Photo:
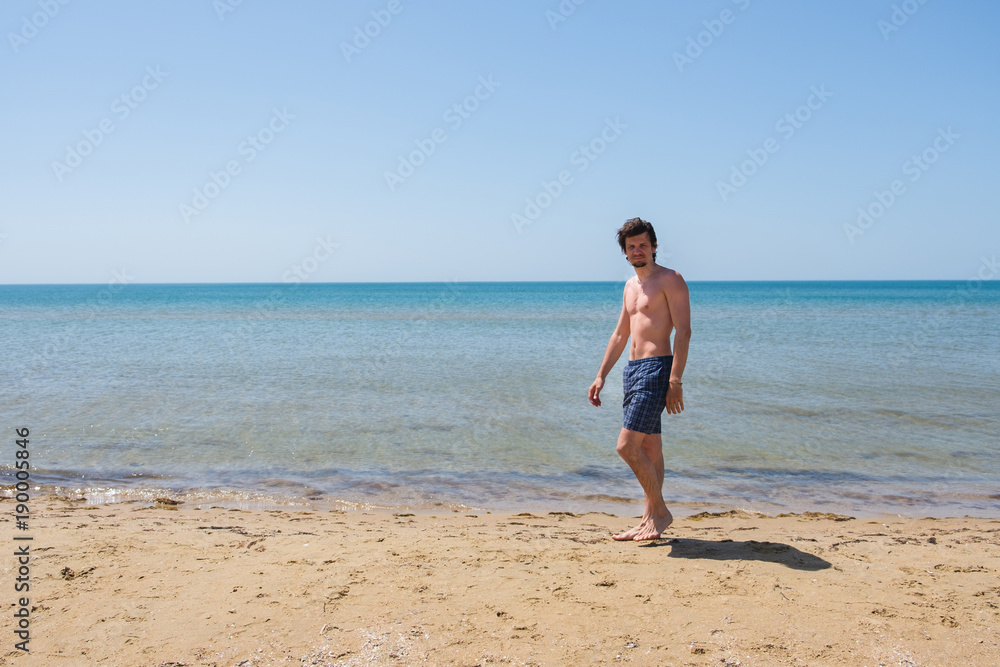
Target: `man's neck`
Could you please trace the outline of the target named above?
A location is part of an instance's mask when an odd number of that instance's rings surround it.
[[[659,272],[663,268],[654,262],[647,263],[644,267],[633,267],[635,271],[638,280],[641,282],[652,275]]]

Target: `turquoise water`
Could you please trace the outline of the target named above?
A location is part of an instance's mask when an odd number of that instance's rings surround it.
[[[339,502],[414,507],[636,511],[642,490],[614,448],[621,421],[621,360],[610,375],[598,409],[585,398],[619,313],[623,283],[409,283],[404,284],[0,286],[0,424],[7,434],[0,474],[12,483],[14,427],[30,427],[34,480],[43,487],[110,500],[174,493],[212,500]],[[774,510],[1000,516],[1000,284],[955,282],[831,282],[691,283],[693,340],[684,383],[686,412],[663,417],[666,478],[664,494],[670,504]]]

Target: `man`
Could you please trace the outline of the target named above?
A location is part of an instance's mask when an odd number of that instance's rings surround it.
[[[664,476],[660,417],[664,408],[671,414],[679,414],[684,410],[681,378],[685,367],[691,333],[689,295],[685,281],[678,272],[656,264],[657,236],[651,224],[639,218],[627,220],[617,233],[619,245],[637,274],[625,284],[621,316],[607,346],[597,377],[589,389],[589,401],[596,406],[601,406],[599,395],[604,386],[605,378],[620,357],[630,337],[629,360],[623,374],[624,406],[624,423],[618,439],[617,451],[633,470],[645,493],[645,509],[639,524],[626,532],[613,535],[613,540],[656,540],[674,520],[661,495]],[[671,330],[676,332],[671,350]]]

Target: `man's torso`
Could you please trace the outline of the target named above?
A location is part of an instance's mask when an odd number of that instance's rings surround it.
[[[626,283],[624,291],[625,306],[630,322],[630,335],[629,360],[672,355],[670,335],[673,329],[673,323],[667,301],[668,280],[675,272],[670,269],[662,268],[658,272],[646,278],[640,283],[637,277],[633,277]]]

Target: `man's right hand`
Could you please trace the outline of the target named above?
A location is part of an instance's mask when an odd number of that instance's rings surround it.
[[[604,379],[597,377],[589,389],[589,399],[592,405],[599,407],[601,406],[599,395],[604,385]]]

